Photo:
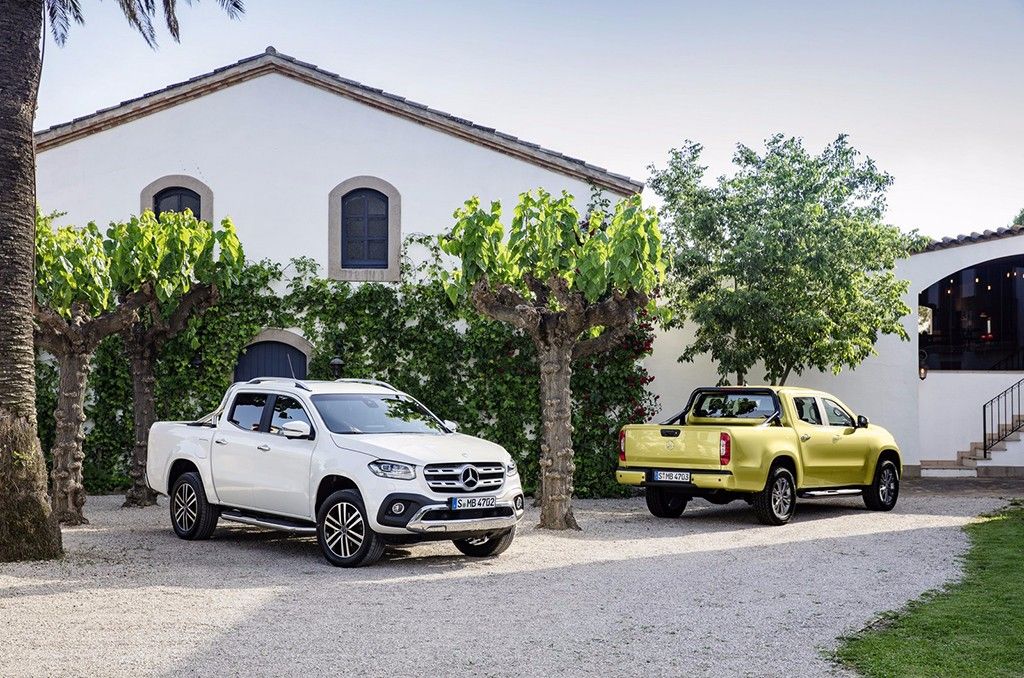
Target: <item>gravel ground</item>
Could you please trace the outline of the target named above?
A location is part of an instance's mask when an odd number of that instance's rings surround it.
[[[841,635],[955,577],[968,541],[960,528],[978,514],[998,508],[1005,502],[989,497],[939,496],[910,492],[892,514],[868,513],[857,498],[800,502],[795,522],[781,528],[759,527],[743,502],[717,507],[696,499],[680,520],[655,520],[638,499],[579,501],[576,507],[582,533],[555,534],[533,529],[536,515],[527,515],[515,543],[503,556],[489,560],[468,559],[444,542],[396,550],[371,569],[333,569],[321,559],[315,540],[222,523],[211,542],[182,542],[172,535],[165,508],[119,509],[120,497],[92,497],[86,507],[93,524],[65,531],[66,559],[54,563],[0,564],[0,676],[273,675],[474,675],[478,676],[689,675],[819,676],[844,674],[823,657]]]

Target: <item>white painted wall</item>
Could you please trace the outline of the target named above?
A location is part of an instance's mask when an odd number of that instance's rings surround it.
[[[927,459],[955,458],[956,452],[968,450],[971,443],[982,441],[982,405],[1001,392],[1024,377],[1022,372],[931,371],[919,387],[919,405],[921,413],[921,427],[920,440],[923,457]]]
[[[139,213],[140,190],[156,178],[172,174],[188,174],[207,184],[214,192],[214,218],[232,217],[250,260],[267,258],[284,262],[299,255],[315,257],[326,275],[328,231],[328,192],[343,180],[360,175],[378,176],[394,185],[402,195],[402,233],[440,233],[453,225],[452,212],[474,193],[487,202],[500,198],[509,215],[519,192],[541,186],[554,193],[567,189],[583,204],[589,199],[589,187],[583,182],[282,76],[270,73],[38,154],[38,200],[44,211],[67,211],[64,223],[83,224],[92,219],[101,225]]]

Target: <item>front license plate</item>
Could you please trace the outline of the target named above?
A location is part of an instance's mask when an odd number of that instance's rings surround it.
[[[487,508],[492,508],[496,506],[496,497],[453,497],[450,501],[450,506],[452,510],[478,509]]]
[[[690,482],[691,478],[691,472],[673,471],[654,471],[654,481],[685,482]]]

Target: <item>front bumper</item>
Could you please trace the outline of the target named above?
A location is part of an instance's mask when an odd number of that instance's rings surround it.
[[[422,507],[416,512],[405,527],[409,531],[422,534],[427,533],[447,533],[486,532],[507,529],[515,526],[525,513],[525,501],[520,494],[515,500],[497,502],[492,509],[466,510],[467,514],[478,514],[465,518],[458,517],[461,512],[450,510],[447,504],[429,504]]]

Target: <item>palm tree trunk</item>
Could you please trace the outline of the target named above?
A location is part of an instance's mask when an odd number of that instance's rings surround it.
[[[42,0],[0,0],[0,561],[59,557],[62,549],[59,528],[46,497],[46,469],[38,436],[35,409],[33,322],[35,209],[35,173],[33,128],[40,71],[40,42],[42,26]]]
[[[154,341],[147,337],[145,331],[132,327],[126,334],[126,346],[131,358],[133,393],[134,444],[132,452],[129,474],[132,479],[132,485],[126,494],[124,506],[144,507],[156,504],[156,495],[149,487],[146,480],[148,433],[156,419],[155,408],[155,374],[157,347]]]
[[[83,448],[84,436],[83,426],[85,421],[84,404],[91,357],[88,353],[69,352],[59,356],[59,381],[57,403],[55,411],[56,427],[54,444],[52,449],[53,467],[51,475],[52,481],[52,502],[54,514],[59,522],[68,525],[88,524],[82,510],[86,500],[83,475],[84,452]]]
[[[573,457],[571,415],[572,398],[570,385],[571,379],[572,346],[538,346],[542,427],[540,470],[541,517],[539,527],[551,529],[580,529],[572,511],[573,475],[575,468]]]

